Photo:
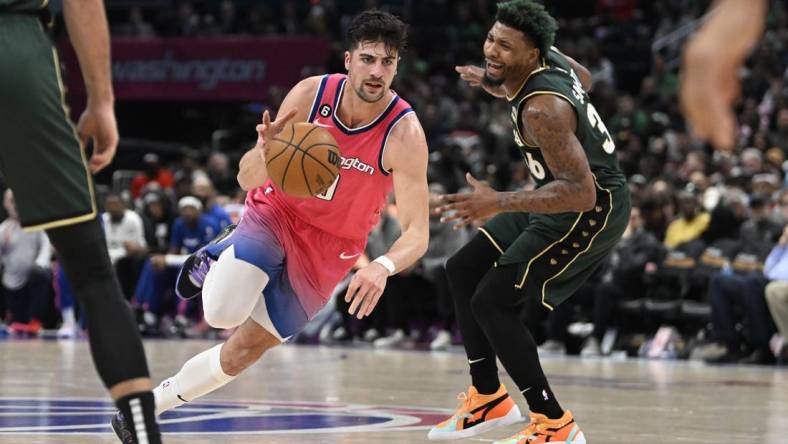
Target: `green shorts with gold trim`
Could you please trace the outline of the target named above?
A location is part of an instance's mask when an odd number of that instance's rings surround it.
[[[52,228],[86,221],[96,217],[92,178],[87,167],[84,151],[68,116],[57,55],[37,16],[20,14],[0,14],[0,169],[8,185],[13,190],[22,227],[29,230]]]
[[[626,187],[610,190],[598,187],[595,209],[580,213],[565,213],[550,215],[522,213],[501,213],[480,228],[501,253],[497,265],[516,264],[520,267],[517,280],[512,285],[524,291],[525,297],[535,296],[540,298],[543,305],[550,309],[566,300],[588,279],[608,255],[620,239],[629,221],[630,207],[629,191]]]

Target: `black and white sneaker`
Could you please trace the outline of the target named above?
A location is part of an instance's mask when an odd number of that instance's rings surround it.
[[[123,444],[136,444],[132,431],[128,427],[124,417],[122,413],[119,410],[111,419],[111,427],[118,437]]]
[[[230,235],[238,225],[236,224],[231,224],[224,229],[217,237],[188,257],[182,266],[177,277],[175,291],[178,297],[185,300],[193,299],[201,293],[202,287],[209,270],[212,259],[208,256],[207,247],[215,245]]]

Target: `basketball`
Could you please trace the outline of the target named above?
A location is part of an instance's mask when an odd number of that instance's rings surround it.
[[[274,183],[284,192],[295,197],[311,197],[325,192],[331,185],[337,177],[341,161],[340,152],[335,139],[327,130],[311,123],[303,122],[286,125],[283,131],[269,142],[266,163],[269,176]]]

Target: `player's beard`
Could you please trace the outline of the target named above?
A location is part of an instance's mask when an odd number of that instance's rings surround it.
[[[504,77],[498,78],[500,79],[495,79],[491,77],[485,72],[485,73],[482,78],[482,82],[485,86],[496,87],[501,86],[505,82],[505,78]]]
[[[367,93],[364,89],[364,84],[370,80],[365,80],[357,87],[353,87],[358,97],[363,101],[369,103],[375,103],[382,99],[386,93],[387,89],[383,81],[375,81],[381,85],[380,91],[377,95],[373,96]]]
[[[482,60],[482,65],[485,69],[484,70],[484,74],[482,78],[482,84],[486,86],[493,87],[497,87],[502,86],[505,80],[505,76],[503,75],[498,79],[493,78],[488,75],[486,65],[486,60]]]

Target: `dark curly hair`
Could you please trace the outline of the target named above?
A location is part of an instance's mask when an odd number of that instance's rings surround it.
[[[398,18],[392,14],[387,12],[376,10],[369,10],[360,13],[353,18],[349,25],[347,32],[347,44],[349,49],[355,49],[361,42],[383,42],[387,51],[397,50],[399,54],[405,51],[407,40],[408,26]]]
[[[497,4],[496,21],[522,32],[531,40],[535,47],[539,49],[542,56],[546,55],[549,48],[553,45],[555,34],[558,26],[554,18],[546,11],[542,5],[530,0],[511,0]]]

